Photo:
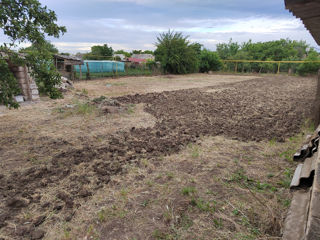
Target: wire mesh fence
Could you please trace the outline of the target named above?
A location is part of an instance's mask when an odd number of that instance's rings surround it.
[[[85,80],[102,78],[106,78],[110,77],[110,78],[126,76],[145,76],[160,75],[161,71],[160,66],[154,62],[148,62],[134,63],[128,62],[106,61],[102,61],[96,60],[98,61],[85,61],[84,65],[75,67],[73,73],[75,80]]]
[[[283,73],[294,74],[301,73],[316,74],[320,66],[320,61],[269,61],[247,60],[223,60],[223,65],[222,72],[249,73],[263,73],[278,74]]]

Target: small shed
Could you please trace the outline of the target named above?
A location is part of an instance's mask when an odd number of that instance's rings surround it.
[[[78,65],[80,66],[84,64],[83,60],[77,57],[64,55],[59,55],[55,54],[54,57],[55,65],[57,69],[60,73],[61,75],[69,79],[74,80],[74,66]]]

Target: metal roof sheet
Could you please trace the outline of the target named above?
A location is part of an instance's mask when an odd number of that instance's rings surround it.
[[[60,59],[64,59],[69,60],[82,62],[83,64],[83,60],[80,58],[74,56],[70,56],[64,55],[55,54],[54,57]]]
[[[291,183],[290,187],[291,189],[299,187],[308,187],[312,186],[313,182],[313,179],[315,171],[317,158],[317,154],[316,154],[311,158],[307,158],[303,164],[299,164],[295,171],[294,176]]]
[[[320,44],[320,0],[285,0],[285,5],[288,10],[293,13],[294,16],[301,19],[305,26],[309,31],[319,46]]]

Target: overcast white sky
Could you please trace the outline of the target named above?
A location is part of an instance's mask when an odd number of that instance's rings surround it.
[[[149,49],[153,50],[157,35],[169,29],[180,31],[189,36],[191,41],[199,42],[207,48],[214,50],[217,43],[228,42],[230,38],[239,42],[247,41],[251,38],[254,42],[261,41],[277,40],[281,38],[289,38],[293,40],[303,40],[319,50],[315,42],[300,20],[293,17],[289,11],[285,10],[284,0],[269,0],[265,1],[247,0],[130,0],[40,0],[40,2],[56,12],[60,24],[66,26],[68,32],[59,39],[49,39],[63,52],[87,52],[94,45],[107,43],[117,50]],[[0,35],[0,41],[5,39]]]

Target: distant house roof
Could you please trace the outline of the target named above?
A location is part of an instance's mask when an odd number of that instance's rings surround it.
[[[134,54],[130,57],[138,59],[147,59],[145,60],[149,59],[152,59],[153,61],[154,57],[152,54]]]
[[[137,63],[147,62],[147,59],[143,59],[135,58],[132,57],[127,59],[129,60],[127,61]]]
[[[285,0],[286,9],[290,9],[288,10],[293,13],[296,17],[301,19],[303,22],[305,26],[310,32],[313,37],[318,44],[319,46],[320,44],[320,0]]]
[[[55,59],[66,60],[70,63],[72,64],[70,65],[81,65],[83,64],[83,60],[80,58],[74,56],[70,56],[64,55],[55,54],[54,57]]]

